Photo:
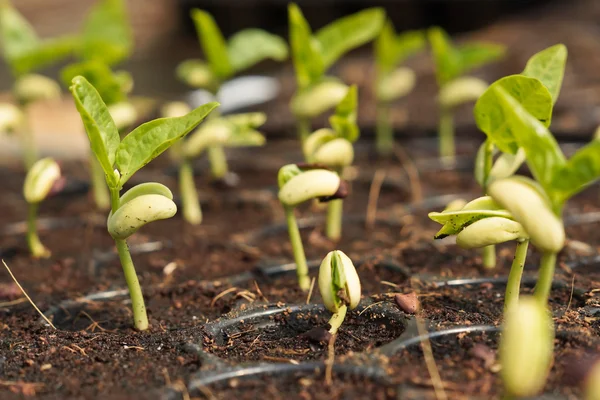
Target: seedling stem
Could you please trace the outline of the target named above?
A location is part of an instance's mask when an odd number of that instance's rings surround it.
[[[341,236],[342,225],[343,203],[343,199],[337,199],[329,202],[328,206],[326,224],[326,236],[330,239],[334,241],[338,241]]]
[[[551,288],[555,269],[556,259],[557,254],[552,252],[544,252],[541,259],[540,264],[539,275],[537,284],[535,289],[534,296],[543,304],[547,304],[549,295]]]
[[[346,304],[341,304],[338,309],[338,311],[334,313],[329,321],[330,328],[329,331],[330,334],[335,335],[345,319],[346,314],[347,312],[347,308],[348,308]]]
[[[110,208],[110,193],[107,186],[105,179],[104,172],[101,166],[95,157],[90,157],[90,163],[92,184],[92,188],[94,200],[96,207],[100,210],[106,210]]]
[[[223,179],[228,172],[228,168],[226,156],[224,150],[222,146],[211,146],[207,148],[210,165],[211,171],[213,178],[218,179]]]
[[[393,151],[394,142],[393,131],[390,121],[390,108],[388,104],[380,103],[377,106],[377,124],[376,147],[378,153],[385,156],[390,155]]]
[[[450,166],[454,165],[455,161],[454,125],[454,121],[452,111],[449,109],[442,109],[441,111],[439,127],[440,155],[442,163],[446,166]]]
[[[202,220],[202,213],[195,184],[193,172],[193,168],[189,159],[185,158],[181,162],[179,170],[179,184],[181,193],[183,209],[184,219],[192,224],[200,224]]]
[[[28,225],[27,240],[29,248],[33,257],[38,258],[48,258],[51,254],[50,250],[45,247],[41,242],[37,233],[37,211],[40,203],[30,203],[28,206]]]
[[[294,213],[294,207],[284,206],[290,239],[296,264],[296,269],[300,288],[304,291],[308,291],[310,287],[310,278],[308,272],[308,268],[299,229]]]
[[[521,278],[527,254],[529,240],[525,240],[521,241],[518,241],[516,247],[515,254],[509,275],[505,295],[504,310],[505,314],[509,309],[518,304],[520,291]]]

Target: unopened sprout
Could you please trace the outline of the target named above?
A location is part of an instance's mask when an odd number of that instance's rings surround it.
[[[361,286],[359,278],[351,259],[344,252],[335,250],[328,253],[321,263],[319,271],[318,284],[319,288],[325,307],[333,314],[329,322],[329,333],[335,335],[342,324],[345,318],[347,311],[357,307],[361,298]]]
[[[531,296],[524,296],[516,306],[506,311],[499,348],[499,358],[502,369],[501,373],[506,393],[504,398],[529,397],[537,395],[542,391],[552,364],[554,341],[554,333],[553,322],[546,305],[541,303]]]
[[[171,156],[179,165],[179,183],[184,219],[191,224],[200,224],[202,220],[202,214],[194,179],[192,161],[208,150],[215,147],[229,147],[260,146],[264,144],[266,140],[264,136],[255,129],[265,123],[267,117],[262,113],[244,113],[213,118],[204,123],[184,140],[181,141],[171,148]],[[162,111],[164,116],[178,116],[184,114],[189,108],[185,103],[175,102],[164,106]],[[211,168],[228,169],[225,159],[219,160],[212,159]]]
[[[436,71],[436,76],[439,88],[438,100],[440,115],[438,132],[439,136],[439,149],[442,162],[452,165],[455,160],[454,127],[453,110],[461,104],[474,101],[487,89],[487,83],[477,78],[462,75],[473,69],[499,59],[504,53],[504,47],[496,44],[480,42],[470,43],[459,46],[454,46],[446,32],[439,27],[429,28],[428,37],[432,50]]]
[[[515,221],[514,217],[493,200],[489,195],[474,200],[468,203],[461,208],[456,207],[447,209],[442,212],[431,212],[429,217],[443,226],[434,238],[441,239],[450,235],[456,235],[456,242],[458,246],[468,249],[482,248],[514,240],[517,244],[513,261],[509,275],[505,295],[505,310],[518,303],[521,279],[527,253],[529,241],[529,235],[521,224]]]
[[[354,84],[337,106],[335,114],[330,117],[330,123],[333,129],[320,129],[308,136],[303,145],[303,150],[308,162],[326,166],[336,172],[340,177],[344,177],[344,169],[352,164],[354,157],[353,143],[359,138],[359,128],[356,121],[358,100],[357,88]],[[337,241],[341,238],[342,226],[343,199],[329,201],[328,206],[326,226],[326,234],[329,239]]]
[[[150,222],[172,217],[177,211],[171,191],[164,185],[152,182],[136,185],[122,195],[120,193],[123,187],[134,174],[197,126],[218,104],[209,103],[200,107],[181,117],[157,119],[141,125],[132,131],[122,139],[106,105],[96,89],[82,75],[73,79],[70,89],[83,122],[90,142],[90,146],[103,171],[110,194],[111,210],[107,220],[107,229],[115,242],[132,302],[134,325],[137,330],[144,330],[148,328],[148,320],[141,289],[126,240],[139,229]]]
[[[37,213],[40,203],[55,191],[56,191],[62,182],[60,166],[51,158],[45,158],[39,160],[32,165],[26,176],[23,189],[23,195],[28,204],[27,233],[27,242],[32,256],[36,258],[49,258],[52,252],[44,246],[41,242],[38,235],[36,226],[37,222]]]
[[[310,285],[307,262],[299,230],[294,211],[296,206],[309,200],[318,199],[323,202],[345,197],[347,190],[344,182],[337,173],[326,169],[315,167],[301,167],[295,164],[289,164],[280,169],[278,175],[279,192],[278,197],[284,208],[291,243],[296,266],[299,285],[302,290],[307,291]]]
[[[381,8],[370,8],[339,19],[325,26],[313,34],[309,25],[298,6],[291,2],[288,7],[289,33],[290,45],[296,78],[297,90],[289,106],[296,119],[299,139],[303,142],[312,131],[312,119],[337,105],[346,94],[348,87],[342,82],[337,79],[325,75],[327,70],[347,52],[372,40],[378,35],[385,21],[385,11]]]
[[[379,154],[385,156],[392,153],[394,142],[393,129],[390,122],[391,103],[405,96],[413,90],[416,82],[416,75],[412,69],[405,67],[397,67],[409,57],[423,49],[427,43],[423,31],[409,31],[396,35],[392,22],[388,20],[381,30],[374,43],[375,61],[377,76],[375,86],[375,94],[377,106],[376,147]]]

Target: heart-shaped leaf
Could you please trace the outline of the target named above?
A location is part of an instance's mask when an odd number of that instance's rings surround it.
[[[252,66],[265,59],[271,59],[277,61],[283,61],[287,59],[288,55],[288,50],[286,42],[280,37],[272,34],[260,29],[245,29],[235,34],[229,39],[228,48],[228,56],[232,67],[235,72],[240,72]]]

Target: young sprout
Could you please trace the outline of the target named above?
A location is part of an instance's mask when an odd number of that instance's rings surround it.
[[[487,87],[487,83],[475,77],[463,76],[467,72],[475,68],[494,61],[502,57],[504,53],[504,47],[497,44],[479,42],[465,44],[457,47],[453,46],[449,37],[445,31],[439,27],[429,28],[428,37],[432,50],[436,71],[436,77],[439,88],[438,103],[440,108],[439,133],[439,149],[442,162],[450,165],[454,163],[455,154],[453,113],[456,106],[477,100]]]
[[[295,217],[294,210],[296,206],[309,200],[316,199],[327,201],[343,198],[347,195],[347,188],[344,182],[336,172],[310,165],[301,166],[294,164],[289,164],[279,169],[278,178],[279,192],[278,197],[284,208],[291,243],[295,261],[299,285],[302,290],[307,291],[310,286],[307,263],[298,225]]]
[[[502,368],[501,373],[504,383],[506,394],[505,398],[530,397],[537,395],[544,387],[553,360],[554,333],[553,322],[546,306],[530,296],[524,296],[516,307],[509,309],[505,314],[501,340],[499,348],[499,357]]]
[[[50,257],[51,253],[41,242],[38,235],[36,226],[37,212],[40,203],[53,193],[60,189],[64,182],[61,176],[61,171],[59,165],[51,158],[44,158],[35,162],[27,174],[25,180],[23,190],[24,197],[28,204],[27,235],[27,240],[30,251],[33,257],[38,258],[46,258]]]
[[[115,242],[132,301],[134,325],[138,330],[148,329],[148,323],[143,296],[126,240],[141,227],[150,222],[171,217],[177,212],[169,188],[157,183],[146,183],[135,186],[121,196],[120,191],[127,182],[134,174],[197,126],[218,104],[213,102],[202,106],[181,117],[156,119],[137,127],[121,140],[118,130],[104,102],[97,91],[84,77],[78,76],[73,79],[70,89],[83,122],[89,139],[91,148],[105,174],[106,182],[110,192],[111,211],[107,223],[107,228]]]
[[[505,295],[505,311],[519,302],[520,284],[529,242],[529,235],[523,227],[509,212],[505,210],[488,195],[474,200],[461,207],[447,209],[442,212],[433,212],[428,215],[431,219],[443,225],[434,238],[439,239],[452,235],[456,235],[456,242],[458,246],[468,249],[477,248],[482,248],[514,240],[518,243],[509,275]]]
[[[260,29],[245,29],[235,34],[226,41],[211,15],[203,10],[193,9],[191,15],[207,62],[198,59],[186,60],[177,67],[177,77],[190,86],[207,90],[217,97],[223,82],[243,71],[266,59],[281,61],[287,60],[288,54],[287,44],[282,38]],[[209,158],[214,179],[223,179],[228,172],[223,146],[213,145],[208,148]]]
[[[262,134],[254,129],[266,122],[266,116],[262,113],[246,113],[214,118],[204,123],[184,140],[181,141],[171,148],[171,155],[179,164],[179,183],[184,219],[191,224],[200,224],[202,220],[202,214],[194,179],[192,161],[199,156],[206,150],[216,146],[221,147],[262,146],[266,140]],[[189,112],[189,107],[184,103],[177,102],[169,104],[163,108],[163,116],[179,116]],[[226,160],[212,160],[211,168],[226,168]]]
[[[330,328],[328,333],[335,335],[345,318],[348,309],[352,310],[358,306],[361,298],[361,286],[359,278],[351,259],[346,254],[339,250],[335,250],[328,253],[320,265],[318,282],[319,288],[325,307],[334,314],[329,321]]]
[[[397,67],[409,57],[423,49],[427,43],[423,31],[409,31],[396,35],[392,22],[388,20],[384,25],[374,44],[375,60],[377,76],[375,90],[377,106],[376,147],[379,154],[385,156],[391,155],[394,143],[393,129],[390,123],[390,113],[392,103],[411,92],[415,85],[416,79],[414,71],[406,67]]]
[[[333,129],[319,129],[310,135],[303,144],[303,150],[308,162],[325,166],[338,173],[339,177],[343,177],[344,169],[352,164],[354,157],[353,143],[359,138],[359,129],[356,122],[357,104],[358,98],[356,85],[352,85],[336,108],[335,114],[330,117],[330,123]],[[335,241],[339,240],[341,236],[343,203],[343,199],[329,201],[327,214],[326,231],[327,237]]]
[[[558,97],[563,78],[567,54],[565,45],[555,45],[536,54],[528,60],[525,70],[520,74],[508,76],[493,83],[490,88],[501,86],[511,91],[529,112],[534,115],[548,127],[550,123],[553,106]],[[503,151],[494,163],[494,155],[498,149],[489,138],[481,146],[477,154],[475,166],[475,177],[486,194],[488,185],[494,180],[506,178],[514,174],[525,160],[525,152],[515,145],[505,146]],[[485,105],[492,91],[486,91],[476,103],[474,115],[478,125],[482,131],[487,133],[490,127],[489,121],[492,116],[488,115]],[[483,256],[483,265],[487,268],[494,268],[496,260],[494,246],[484,248]]]
[[[312,119],[338,104],[346,96],[347,86],[335,78],[325,76],[326,71],[340,58],[347,52],[372,40],[378,35],[385,21],[385,11],[381,8],[370,8],[339,19],[327,25],[319,30],[313,35],[310,27],[298,6],[291,2],[288,7],[289,29],[289,37],[297,84],[297,91],[291,102],[291,109],[297,120],[299,138],[304,142],[312,130],[311,123]]]

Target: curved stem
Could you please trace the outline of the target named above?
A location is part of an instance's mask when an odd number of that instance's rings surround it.
[[[134,322],[134,327],[138,330],[142,331],[147,329],[149,325],[146,310],[145,304],[141,288],[129,250],[126,240],[114,238],[117,249],[132,303],[132,307]],[[110,188],[111,202],[111,208],[113,213],[117,211],[120,199],[119,194],[119,188]]]
[[[26,106],[23,106],[22,109],[23,115],[22,136],[23,156],[23,160],[25,168],[25,171],[29,171],[30,169],[36,161],[38,157],[36,145],[34,137],[28,117],[29,117]]]
[[[295,261],[298,280],[300,288],[304,291],[308,291],[310,287],[310,279],[308,273],[308,268],[300,233],[294,213],[294,208],[284,206],[289,235]]]
[[[334,241],[338,241],[341,237],[342,224],[343,204],[343,199],[337,199],[328,202],[327,216],[326,221],[326,236],[330,239]]]
[[[42,244],[37,232],[37,212],[39,203],[32,203],[28,205],[27,232],[27,240],[28,246],[33,257],[38,258],[46,258],[50,257],[51,253],[49,249],[48,249]]]
[[[329,322],[330,327],[329,332],[333,335],[335,335],[342,324],[345,318],[347,311],[347,306],[343,303],[339,308],[337,312],[333,314]]]
[[[105,174],[100,164],[93,154],[90,158],[90,175],[92,187],[94,201],[96,206],[99,210],[105,210],[109,209],[110,205],[110,195],[109,190],[107,186]]]
[[[393,151],[394,141],[393,130],[390,121],[390,108],[388,104],[378,103],[377,105],[376,148],[379,155],[384,156],[389,156]]]
[[[308,137],[311,133],[312,127],[311,120],[308,118],[304,118],[298,117],[296,121],[298,138],[301,142],[302,145],[304,142]]]
[[[545,252],[543,253],[540,263],[538,281],[535,289],[534,296],[545,305],[547,304],[552,284],[554,273],[556,261],[557,253]]]
[[[211,169],[212,177],[215,179],[222,179],[228,172],[228,166],[227,161],[224,150],[222,146],[212,146],[208,148],[208,155]]]
[[[483,267],[487,269],[491,269],[495,268],[496,264],[496,254],[495,247],[494,245],[490,245],[485,247],[482,249],[482,257]]]
[[[454,121],[452,112],[450,109],[442,108],[441,111],[439,125],[439,141],[441,162],[445,165],[453,165],[455,161],[454,125]]]
[[[179,183],[184,219],[191,224],[196,225],[202,223],[202,212],[195,184],[193,170],[190,160],[184,159],[180,165],[179,172]]]
[[[528,249],[529,240],[525,240],[521,242],[518,242],[515,250],[515,254],[508,278],[505,295],[504,312],[518,304],[521,280]]]

